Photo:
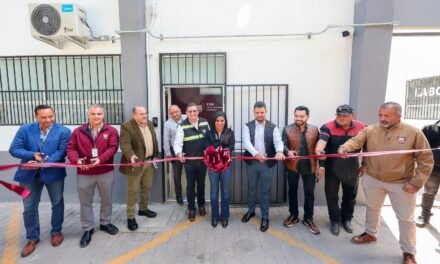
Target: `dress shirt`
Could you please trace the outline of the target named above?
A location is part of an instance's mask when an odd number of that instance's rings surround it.
[[[41,125],[39,126],[40,130],[40,138],[43,144],[44,144],[45,140],[46,140],[47,136],[49,133],[53,125],[52,125],[46,129],[46,133],[44,133],[41,127]]]
[[[262,124],[260,124],[256,121],[255,140],[254,139],[255,147],[251,142],[249,128],[247,125],[244,125],[242,129],[242,139],[244,147],[253,157],[258,153],[266,155],[264,140],[264,132],[265,122]],[[275,127],[273,131],[273,139],[274,145],[276,152],[283,152],[284,144],[281,138],[278,127]]]
[[[163,144],[164,151],[166,156],[171,156],[171,147],[173,147],[176,136],[177,130],[179,126],[179,125],[183,120],[187,118],[186,115],[182,115],[180,120],[176,121],[171,118],[170,118],[165,122],[164,129],[164,140]]]

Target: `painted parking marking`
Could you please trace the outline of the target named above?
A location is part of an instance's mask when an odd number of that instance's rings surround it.
[[[316,249],[307,245],[307,244],[303,243],[299,241],[293,237],[283,232],[272,227],[268,227],[270,228],[265,232],[267,232],[285,241],[289,244],[304,251],[306,253],[310,255],[318,258],[324,262],[322,263],[333,264],[339,264],[339,262],[331,257]],[[252,223],[258,227],[259,227],[259,223],[257,219],[252,219]]]
[[[21,210],[19,206],[13,206],[9,220],[7,225],[5,241],[5,246],[2,253],[2,259],[1,263],[8,264],[16,263],[16,259],[19,246],[20,238],[21,221],[20,216],[20,212]]]
[[[197,223],[204,219],[203,217],[197,216],[195,221],[191,222],[187,220],[183,221],[173,228],[156,237],[152,240],[131,251],[128,252],[110,261],[109,263],[116,264],[125,263],[133,259],[162,244],[167,242],[173,237],[187,229]]]

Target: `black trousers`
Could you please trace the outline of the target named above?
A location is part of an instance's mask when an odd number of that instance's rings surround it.
[[[325,192],[330,220],[333,222],[338,222],[342,220],[346,220],[350,221],[353,217],[354,207],[356,203],[356,199],[358,188],[359,181],[358,172],[350,173],[350,177],[338,175],[326,168],[325,177]],[[340,208],[339,206],[339,190],[341,185],[342,187],[342,200]]]
[[[313,219],[314,209],[314,191],[316,182],[316,178],[314,174],[300,174],[295,172],[287,171],[287,177],[289,189],[288,191],[289,205],[289,211],[292,216],[297,217],[299,213],[298,206],[298,192],[299,178],[301,177],[303,182],[304,198],[304,219]]]
[[[195,198],[196,194],[195,191],[197,187],[197,203],[199,207],[205,205],[205,180],[206,176],[207,168],[203,161],[199,160],[191,161],[187,160],[184,164],[185,171],[187,179],[187,192],[188,210],[193,211],[195,210]]]

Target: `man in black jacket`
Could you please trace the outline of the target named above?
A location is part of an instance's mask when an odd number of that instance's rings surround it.
[[[431,209],[432,209],[435,197],[439,189],[440,181],[440,149],[432,150],[434,157],[435,162],[433,170],[427,182],[425,183],[421,206],[422,208],[422,212],[420,216],[416,219],[416,226],[422,228],[429,224],[430,218],[432,216]],[[431,148],[438,148],[440,145],[440,120],[434,124],[426,126],[422,129],[422,131],[426,137],[429,143]]]

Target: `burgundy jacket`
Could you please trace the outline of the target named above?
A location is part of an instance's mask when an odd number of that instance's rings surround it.
[[[71,162],[76,164],[79,158],[87,158],[86,164],[92,157],[92,149],[95,145],[98,150],[98,157],[100,161],[100,164],[112,164],[113,162],[114,156],[118,149],[119,143],[119,138],[117,130],[110,125],[104,124],[97,136],[95,143],[94,141],[91,132],[88,127],[90,125],[87,123],[74,130],[67,146],[67,156],[70,161]],[[77,174],[84,175],[97,175],[109,172],[113,170],[113,166],[99,166],[86,170],[77,169]]]

